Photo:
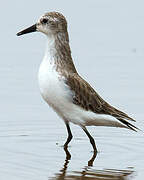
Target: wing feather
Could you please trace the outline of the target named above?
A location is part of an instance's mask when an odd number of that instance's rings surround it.
[[[135,121],[134,119],[130,117],[125,113],[117,109],[110,105],[100,97],[90,85],[76,73],[72,73],[74,74],[70,74],[67,76],[67,80],[66,82],[67,84],[73,92],[74,94],[73,99],[73,103],[80,106],[81,107],[86,110],[89,110],[95,113],[102,114],[110,115],[118,119],[119,120],[121,119],[123,123],[124,123],[123,121],[126,120]]]

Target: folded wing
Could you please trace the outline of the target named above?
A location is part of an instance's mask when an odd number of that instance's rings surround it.
[[[73,97],[73,103],[79,106],[88,111],[89,110],[95,113],[99,114],[103,114],[110,115],[116,118],[121,122],[127,126],[131,129],[134,130],[139,129],[133,125],[126,120],[132,121],[136,121],[134,119],[130,117],[125,113],[117,109],[110,105],[100,97],[92,87],[83,79],[76,73],[74,73],[68,75],[66,83],[68,83],[67,84],[73,92],[74,96]]]

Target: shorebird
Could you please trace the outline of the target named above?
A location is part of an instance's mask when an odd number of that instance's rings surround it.
[[[71,52],[69,44],[69,37],[67,29],[67,22],[65,17],[61,13],[55,12],[50,12],[41,16],[37,22],[37,23],[26,29],[17,33],[18,36],[36,31],[44,33],[47,37],[47,46],[44,57],[39,69],[38,78],[40,90],[41,94],[43,98],[65,122],[68,133],[67,139],[64,145],[64,148],[67,148],[69,143],[73,137],[71,131],[70,126],[70,122],[80,126],[84,131],[88,137],[95,153],[97,150],[94,139],[87,130],[86,126],[104,126],[126,128],[136,131],[138,128],[129,122],[132,121],[136,121],[125,113],[113,107],[100,97],[97,93],[78,73],[75,67],[72,59]]]

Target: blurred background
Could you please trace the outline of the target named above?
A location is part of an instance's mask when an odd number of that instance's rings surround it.
[[[141,132],[136,133],[123,129],[99,127],[90,127],[89,129],[96,141],[97,146],[100,151],[94,162],[93,167],[87,167],[87,163],[92,155],[92,148],[87,138],[80,128],[74,125],[71,126],[73,132],[74,138],[69,149],[72,157],[64,169],[65,155],[62,146],[67,136],[66,128],[63,122],[48,106],[40,96],[37,78],[38,69],[44,54],[46,39],[44,35],[38,32],[19,37],[16,36],[16,33],[34,24],[41,15],[50,11],[57,11],[62,13],[66,18],[68,22],[68,29],[73,59],[78,71],[95,89],[105,100],[120,109],[124,111],[137,120],[136,126],[144,130],[143,122],[144,118],[143,108],[144,106],[144,70],[144,2],[141,0],[112,0],[68,1],[64,0],[18,1],[19,0],[10,1],[6,0],[1,2],[0,13],[1,24],[0,43],[0,103],[0,142],[1,146],[0,151],[0,178],[4,180],[10,179],[15,180],[27,179],[34,180],[79,178],[83,175],[83,170],[89,180],[90,174],[94,174],[92,178],[104,177],[106,173],[106,177],[123,178],[129,176],[134,179],[141,179],[144,175],[144,138]]]

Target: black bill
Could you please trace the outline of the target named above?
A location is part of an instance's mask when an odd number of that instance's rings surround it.
[[[30,27],[24,30],[17,33],[17,36],[23,35],[24,34],[31,33],[36,31],[36,24],[35,24]]]

